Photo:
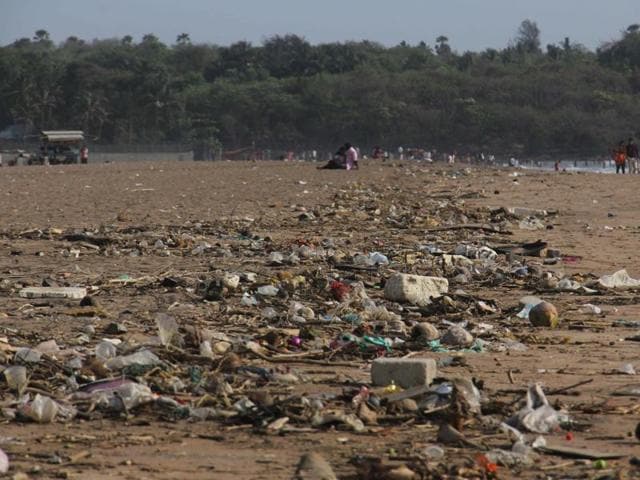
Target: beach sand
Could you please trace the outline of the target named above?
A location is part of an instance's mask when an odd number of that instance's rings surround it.
[[[567,257],[565,261],[539,268],[586,282],[624,268],[633,278],[640,278],[640,266],[636,253],[640,231],[638,191],[640,177],[579,173],[559,173],[401,162],[363,162],[360,171],[324,171],[311,164],[274,162],[173,162],[1,168],[0,183],[4,204],[0,225],[1,334],[14,346],[30,346],[54,338],[59,345],[88,353],[110,322],[123,322],[129,331],[118,338],[144,340],[155,334],[153,315],[178,302],[173,313],[181,323],[251,334],[251,317],[219,305],[203,304],[193,293],[169,291],[153,280],[145,288],[108,282],[114,278],[208,277],[218,270],[248,270],[267,275],[263,253],[250,249],[250,240],[237,240],[240,229],[260,238],[271,237],[273,251],[298,243],[317,244],[330,237],[351,252],[379,251],[395,258],[429,244],[448,250],[461,242],[479,242],[494,245],[541,240]],[[2,423],[0,447],[10,455],[12,472],[28,472],[35,478],[290,479],[301,454],[313,450],[322,453],[341,478],[357,478],[353,456],[409,456],[435,441],[437,428],[420,419],[383,422],[371,432],[358,434],[343,429],[307,430],[279,435],[257,434],[250,423],[227,424],[217,421],[176,420],[145,410],[127,418],[77,419],[65,424]],[[460,363],[440,369],[441,377],[473,377],[483,382],[486,397],[505,404],[518,399],[530,383],[541,382],[547,391],[589,380],[593,382],[548,398],[556,408],[564,408],[576,423],[571,442],[561,430],[545,436],[549,444],[589,448],[628,455],[640,453],[640,444],[631,434],[640,420],[638,398],[611,396],[615,390],[640,381],[634,376],[611,373],[628,362],[640,371],[637,342],[623,340],[640,332],[617,321],[640,321],[640,296],[632,291],[605,292],[594,296],[540,289],[533,279],[514,280],[498,285],[480,281],[451,287],[499,305],[501,313],[473,320],[496,328],[496,343],[506,335],[527,345],[527,351],[468,353]],[[64,285],[104,285],[96,295],[111,317],[88,319],[63,314],[72,302],[25,301],[16,294],[21,285],[40,285],[45,277]],[[547,227],[539,230],[520,230],[517,219],[510,222],[511,235],[469,230],[433,232],[467,216],[470,224],[498,206],[558,211],[541,219]],[[347,386],[370,382],[366,361],[360,360],[356,369],[290,364],[313,379],[292,389],[295,393],[340,392]],[[536,329],[516,317],[519,297],[534,294],[556,305],[563,323],[557,330]],[[121,253],[98,251],[64,239],[55,230],[129,235]],[[188,250],[165,256],[152,250],[153,240],[184,233],[213,245],[209,254],[191,255]],[[421,221],[400,225],[384,220],[393,204],[426,211]],[[468,430],[469,437],[496,447],[510,445],[490,428],[477,424]],[[540,478],[541,469],[567,462],[559,457],[541,454],[539,461],[516,475],[525,478]],[[327,211],[334,202],[353,206],[335,216],[323,215],[319,221],[300,222],[302,212]],[[560,470],[548,469],[547,476],[595,475],[592,465],[572,465]],[[447,458],[457,465],[476,457],[477,451],[447,447]],[[46,391],[50,383],[63,387],[53,366],[49,378],[36,377],[33,386]],[[97,332],[87,346],[76,340],[89,323]],[[627,457],[607,462],[613,473],[629,469]],[[587,302],[601,307],[605,313],[594,317],[579,311]],[[501,478],[510,478],[520,470],[501,467]],[[293,270],[311,275],[314,266],[303,264]],[[374,193],[369,213],[365,208],[367,190]],[[187,402],[197,399],[184,392],[174,396]],[[529,264],[542,264],[543,258],[525,258]],[[448,355],[420,352],[421,356],[440,358]],[[372,287],[370,296],[381,299],[381,292]],[[365,273],[354,278],[374,283]],[[274,367],[254,358],[253,365]],[[375,207],[383,211],[373,221]]]

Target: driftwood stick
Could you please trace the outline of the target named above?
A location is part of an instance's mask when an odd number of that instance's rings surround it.
[[[497,233],[509,235],[514,234],[510,231],[506,231],[490,225],[486,224],[464,224],[460,225],[455,225],[444,227],[431,228],[424,231],[427,233],[434,233],[447,231],[464,230],[479,230],[492,233]]]
[[[567,391],[593,382],[593,379],[588,379],[568,386],[552,390],[548,392],[547,391],[547,395],[555,395],[566,392]]]
[[[563,387],[546,392],[546,395],[556,395],[570,390],[593,382],[593,379],[589,379],[564,387]],[[519,397],[508,404],[509,406],[514,405],[519,402],[523,398]]]
[[[321,360],[304,358],[296,357],[292,358],[272,357],[265,355],[260,352],[251,349],[251,353],[252,353],[263,360],[267,361],[271,363],[303,363],[317,365],[332,366],[351,367],[358,368],[363,365],[351,362],[336,362]]]

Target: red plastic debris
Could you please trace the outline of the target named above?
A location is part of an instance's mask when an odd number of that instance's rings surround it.
[[[342,282],[338,281],[332,281],[330,285],[331,295],[332,293],[333,298],[339,301],[343,301],[347,297],[351,291],[351,287]]]
[[[496,476],[498,469],[498,465],[489,461],[485,455],[480,455],[476,457],[477,464],[487,473],[487,477],[492,478]]]

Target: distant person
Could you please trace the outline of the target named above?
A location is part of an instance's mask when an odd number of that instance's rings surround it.
[[[341,146],[334,154],[327,164],[317,168],[320,169],[346,169],[346,150],[345,146]]]
[[[629,138],[626,147],[626,155],[628,159],[629,167],[629,174],[636,174],[640,173],[639,164],[639,154],[638,145],[634,142],[633,138]]]
[[[560,171],[560,161],[558,160],[556,160],[554,165],[554,169],[556,172]]]
[[[86,164],[88,163],[89,151],[87,146],[85,145],[84,144],[80,150],[80,160],[82,164]]]
[[[626,164],[626,147],[624,141],[620,141],[617,147],[613,152],[613,157],[616,167],[616,174],[620,173],[625,174]]]
[[[402,146],[399,146],[398,149],[398,156],[399,160],[403,160],[404,158],[404,150]]]
[[[354,169],[358,169],[358,163],[359,157],[357,149],[350,144],[351,143],[347,143],[343,146],[345,147],[346,165],[346,169],[349,170]]]

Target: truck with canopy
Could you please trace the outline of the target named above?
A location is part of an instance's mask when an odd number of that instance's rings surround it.
[[[33,158],[29,163],[48,164],[68,164],[79,163],[80,157],[80,149],[84,142],[84,135],[83,131],[75,130],[62,130],[58,131],[41,131],[41,144],[40,149],[35,161]]]

